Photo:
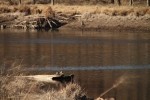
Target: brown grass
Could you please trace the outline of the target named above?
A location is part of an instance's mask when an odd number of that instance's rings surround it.
[[[82,91],[80,86],[76,84],[68,84],[66,87],[59,90],[58,91],[52,90],[46,93],[39,98],[44,98],[44,100],[81,100],[78,98],[82,98],[84,95],[84,93]],[[84,100],[86,100],[85,98]]]
[[[9,6],[4,5],[5,6],[0,6],[0,13],[7,13],[11,12],[11,9],[7,7]]]
[[[59,90],[51,88],[49,88],[50,86],[45,83],[35,83],[37,82],[27,80],[22,78],[8,77],[2,78],[3,81],[1,83],[1,91],[0,91],[2,95],[0,96],[6,99],[11,98],[11,99],[15,99],[19,97],[20,99],[18,100],[35,100],[35,99],[30,99],[36,97],[36,99],[37,100],[42,100],[40,99],[47,100],[77,100],[74,98],[81,98],[85,95],[84,94],[80,86],[76,84],[69,84],[65,87],[64,87]],[[46,86],[47,88],[46,90],[41,87]]]
[[[0,70],[1,74],[0,72],[0,89],[1,97],[0,99],[4,100],[10,98],[10,96],[14,95],[14,93],[15,95],[17,90],[18,92],[17,88],[13,88],[17,86],[11,86],[10,84],[14,83],[12,84],[16,85],[17,84],[15,80],[14,81],[14,76],[19,75],[19,76],[23,74],[21,73],[20,68],[22,67],[21,63],[18,63],[18,61],[15,61],[11,64],[7,62],[5,62],[5,64],[0,66],[1,69]],[[9,69],[5,69],[9,66],[10,66]],[[21,85],[20,83],[18,86]]]
[[[134,12],[136,16],[144,16],[144,15],[148,13],[146,12],[150,10],[150,9],[146,8],[138,8],[137,10],[136,8]]]
[[[20,62],[18,65],[18,62],[13,62],[15,63],[12,63],[10,68],[9,69],[5,69],[5,66],[0,67],[1,68],[0,71],[1,72],[0,77],[0,91],[1,97],[0,95],[0,100],[11,100],[9,99],[14,100],[76,100],[76,98],[80,98],[84,97],[85,94],[83,92],[81,88],[78,84],[68,84],[64,87],[59,88],[57,89],[53,88],[50,84],[41,82],[38,82],[32,81],[21,76],[23,75],[21,71],[22,66]]]
[[[143,6],[139,7],[123,6],[99,6],[90,5],[78,6],[80,5],[76,6],[77,5],[72,6],[60,5],[56,5],[52,7],[55,11],[56,12],[71,13],[75,12],[78,13],[83,13],[87,12],[95,14],[102,14],[100,13],[112,16],[124,16],[128,15],[132,13],[135,15],[137,14],[135,13],[139,13],[142,15],[148,14],[150,14],[146,12],[150,10],[150,8],[148,7],[141,7]],[[140,13],[142,13],[143,11],[143,14]]]
[[[48,17],[53,18],[55,15],[55,13],[49,5],[44,11],[43,9],[43,13],[48,19]]]
[[[31,13],[31,7],[30,7],[26,5],[22,5],[18,7],[19,12],[25,13],[26,15],[30,15]]]
[[[12,6],[9,6],[9,7],[6,5],[0,5],[0,13],[4,13],[15,12],[19,11],[20,12],[24,12],[28,14],[37,14],[42,13],[46,15],[47,16],[54,16],[55,13],[53,12],[72,13],[83,13],[87,12],[95,14],[101,14],[101,13],[112,16],[126,16],[130,14],[137,16],[144,16],[146,14],[150,14],[150,9],[149,7],[145,7],[139,6],[140,7],[123,6],[101,6],[95,5],[97,6],[91,5],[71,5],[73,6],[65,5],[55,5],[51,7],[50,8],[49,4],[37,4],[35,5],[28,5],[14,6],[16,5]]]

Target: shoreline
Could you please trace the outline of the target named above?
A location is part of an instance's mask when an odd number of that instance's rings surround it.
[[[57,5],[53,6],[43,5],[29,5],[27,6],[23,6],[21,9],[18,5],[18,8],[15,8],[17,6],[14,6],[14,10],[15,9],[19,9],[18,10],[11,12],[0,13],[0,30],[5,29],[5,26],[7,26],[11,29],[10,25],[14,26],[19,22],[24,22],[19,24],[20,25],[21,24],[26,25],[26,21],[27,22],[32,20],[33,22],[35,21],[34,17],[49,16],[64,24],[59,28],[67,28],[79,30],[96,31],[104,30],[121,31],[129,30],[134,31],[150,31],[150,7],[140,7],[142,8],[134,7],[115,7],[106,7],[90,6],[73,6]],[[30,25],[31,28],[34,28],[35,25]],[[12,8],[13,6],[11,6],[11,10]],[[42,11],[40,12],[37,11]]]
[[[101,14],[90,14],[88,15],[82,14],[81,18],[79,18],[79,19],[64,26],[64,27],[76,29],[85,30],[94,30],[98,31],[103,30],[122,31],[128,30],[135,31],[150,31],[150,15],[141,16],[137,17],[133,15],[123,16],[112,16]]]

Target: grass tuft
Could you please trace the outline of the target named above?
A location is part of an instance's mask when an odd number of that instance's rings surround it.
[[[53,17],[56,15],[54,14],[58,12],[67,13],[82,13],[80,14],[87,12],[94,14],[105,14],[111,16],[126,16],[131,14],[137,16],[143,16],[147,14],[150,15],[150,8],[148,7],[139,7],[123,6],[119,6],[121,7],[115,6],[102,6],[86,5],[87,6],[83,5],[82,6],[80,5],[71,5],[73,6],[65,5],[59,5],[57,4],[53,6],[52,7],[47,4],[37,4],[33,5],[23,5],[17,6],[15,5],[7,7],[9,6],[7,5],[0,5],[0,13],[4,13],[15,12],[19,11],[20,12],[26,13],[27,15],[34,14],[41,14],[41,13],[45,15],[47,17]]]
[[[83,92],[81,88],[78,84],[75,83],[71,84],[71,83],[66,85],[66,86],[56,89],[52,87],[49,83],[39,82],[27,79],[28,78],[22,77],[24,76],[21,72],[22,65],[20,64],[22,63],[13,62],[15,63],[12,63],[10,68],[9,69],[5,69],[6,66],[1,66],[0,82],[0,91],[1,95],[0,100],[5,100],[9,99],[14,100],[80,100],[76,98],[81,98],[85,97]],[[84,100],[86,100],[85,98]]]
[[[5,6],[0,6],[0,13],[7,13],[11,12],[11,9],[7,7],[9,6],[7,6],[3,5]]]

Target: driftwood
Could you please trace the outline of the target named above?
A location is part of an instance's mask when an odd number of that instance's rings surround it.
[[[60,22],[57,20],[52,18],[40,17],[34,17],[31,19],[29,19],[22,21],[19,22],[19,21],[13,24],[12,25],[11,27],[15,28],[30,29],[53,29],[61,27],[61,26],[65,24]]]
[[[3,17],[1,14],[0,19],[0,29],[9,28],[27,29],[46,29],[46,30],[59,28],[60,27],[66,24],[68,19],[62,16],[57,15],[54,17],[47,17],[43,15],[38,14],[34,15],[29,15],[27,16],[22,13],[15,13],[17,14],[12,14],[8,15],[10,14],[4,15],[3,13]]]
[[[41,83],[39,82],[53,85],[60,86],[64,86],[69,83],[73,83],[74,77],[74,75],[64,75],[63,73],[59,72],[58,73],[51,75],[36,75],[22,76],[17,76],[15,77],[19,77],[29,80],[34,81],[38,83]]]

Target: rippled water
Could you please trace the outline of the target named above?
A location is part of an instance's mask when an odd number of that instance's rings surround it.
[[[6,64],[8,69],[10,64],[16,61],[20,61],[24,68],[23,70],[31,73],[29,74],[50,74],[56,71],[62,71],[68,74],[75,74],[75,79],[82,87],[87,92],[89,96],[94,97],[98,97],[102,93],[111,87],[121,79],[125,79],[124,82],[117,87],[108,92],[104,97],[114,97],[118,100],[150,100],[150,65],[150,32],[108,32],[104,31],[98,32],[77,31],[63,30],[58,31],[48,32],[17,32],[11,33],[5,32],[0,32],[0,65]]]

